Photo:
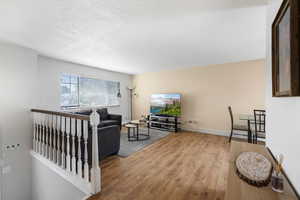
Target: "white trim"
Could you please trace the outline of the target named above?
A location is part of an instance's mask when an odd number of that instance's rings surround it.
[[[119,104],[117,105],[110,105],[104,106],[106,105],[100,106],[102,105],[96,106],[88,106],[68,107],[60,106],[61,109],[59,110],[62,112],[67,111],[74,112],[78,112],[86,110],[100,109],[103,108],[112,108],[121,107],[121,105]]]
[[[185,128],[182,130],[187,131],[198,133],[207,134],[222,136],[227,137],[231,136],[230,135],[230,131],[219,130],[209,129],[193,129]],[[246,136],[238,135],[233,135],[232,138],[246,139],[248,139],[244,137]],[[241,134],[246,132],[243,131],[236,131],[235,129],[234,133]],[[258,138],[258,142],[259,141],[265,142],[265,139],[261,138]]]
[[[183,129],[184,131],[188,131],[198,133],[209,134],[223,136],[228,137],[230,133],[226,131],[222,130],[207,129],[203,129],[199,128],[201,129],[184,128]]]
[[[72,175],[74,174],[68,172],[55,164],[47,159],[45,158],[41,155],[31,150],[30,153],[31,154],[33,158],[37,159],[39,161],[47,167],[56,173],[64,179],[75,186],[76,187],[81,191],[87,195],[91,196],[92,192],[91,192],[92,190],[91,183],[88,183],[83,180],[84,179],[80,180],[81,179],[77,176]]]
[[[208,134],[221,136],[228,137],[230,136],[230,131],[219,130],[211,129],[191,129],[187,128],[182,130],[193,132],[198,133]],[[234,135],[231,137],[236,138],[240,138],[245,139],[245,137],[237,135]],[[235,131],[235,133],[239,133],[239,131]],[[241,134],[243,133],[241,132],[240,132]]]

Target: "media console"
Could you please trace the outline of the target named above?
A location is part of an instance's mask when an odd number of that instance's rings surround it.
[[[180,130],[180,125],[179,118],[176,116],[165,116],[153,115],[149,115],[148,118],[149,123],[148,124],[148,128],[162,130],[167,131],[171,131],[178,132],[179,128]]]

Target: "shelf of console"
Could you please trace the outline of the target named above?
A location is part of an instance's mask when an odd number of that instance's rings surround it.
[[[174,116],[161,116],[149,115],[148,118],[148,124],[149,128],[161,130],[168,131],[172,131],[179,132],[177,131],[181,128],[179,127],[181,123],[179,122],[178,117]]]

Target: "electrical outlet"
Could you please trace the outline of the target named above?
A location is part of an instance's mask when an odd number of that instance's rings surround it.
[[[18,143],[18,144],[4,145],[4,149],[7,151],[16,150],[20,148],[21,146],[22,145]]]

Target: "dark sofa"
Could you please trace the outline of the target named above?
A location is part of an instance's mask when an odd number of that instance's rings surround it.
[[[111,155],[115,155],[118,154],[120,147],[120,131],[119,126],[115,125],[111,126],[110,126],[99,128],[98,129],[98,144],[99,148],[98,151],[99,160],[102,160]],[[92,162],[92,132],[90,128],[89,133],[88,142],[89,164],[93,163]]]
[[[98,131],[99,159],[102,160],[107,157],[118,153],[120,148],[120,133],[122,121],[122,116],[120,115],[109,114],[106,108],[101,108],[103,109],[98,109],[97,111],[100,115],[100,122],[98,126]],[[90,165],[92,161],[92,128],[89,124],[88,150],[89,152],[89,157],[88,159]],[[93,111],[90,110],[86,111],[76,112],[76,114],[85,115],[90,115]],[[84,145],[83,143],[80,145]]]
[[[100,115],[100,125],[99,123],[98,128],[110,126],[114,125],[118,125],[121,130],[122,124],[122,116],[120,115],[113,114],[109,114],[107,108],[101,108],[103,109],[98,109],[97,111]]]
[[[122,124],[122,116],[120,115],[113,114],[109,114],[107,108],[100,108],[102,109],[97,109],[98,114],[99,112],[100,117],[100,121],[98,127],[99,128],[115,125],[118,125],[121,130]],[[90,115],[92,112],[92,110],[88,110],[84,111],[76,112],[76,114],[85,115]]]

